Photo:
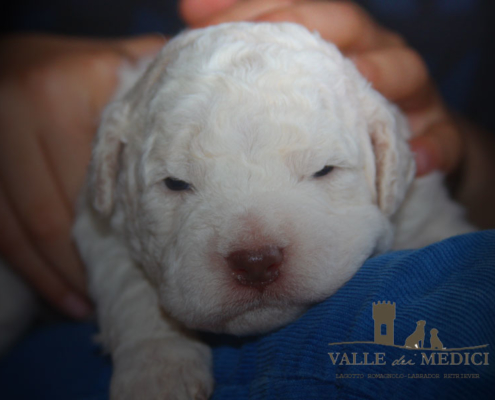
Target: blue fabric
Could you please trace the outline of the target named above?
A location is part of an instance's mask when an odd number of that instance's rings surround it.
[[[294,323],[278,331],[261,337],[240,339],[221,335],[204,335],[214,349],[214,372],[217,385],[213,400],[274,399],[491,399],[495,390],[495,231],[486,231],[452,238],[419,250],[395,252],[368,260],[352,280],[333,296],[310,310]],[[90,339],[96,331],[93,325],[64,324],[39,331],[27,339],[0,363],[0,386],[5,400],[43,399],[58,400],[106,400],[111,369],[110,361]],[[406,338],[415,330],[417,321],[426,320],[424,348],[430,348],[429,333],[433,327],[439,330],[438,336],[446,348],[461,348],[488,344],[486,348],[458,351],[463,354],[482,353],[474,358],[476,363],[487,361],[489,365],[464,365],[421,365],[421,352],[431,355],[429,350],[411,350],[374,344],[360,344],[328,345],[337,342],[374,341],[374,326],[372,315],[373,302],[389,301],[396,302],[395,345],[404,345]],[[383,352],[384,365],[333,365],[329,352],[347,354],[352,362],[352,353],[357,353],[357,362],[363,361],[363,352],[369,353],[368,361],[375,361],[374,352]],[[402,356],[416,364],[393,366],[392,362]],[[380,374],[403,374],[403,378],[379,378]],[[416,374],[439,374],[439,378],[417,378]],[[363,378],[342,377],[342,374],[362,374]],[[459,374],[459,377],[444,378],[444,374]],[[467,374],[477,374],[477,378],[468,378]]]

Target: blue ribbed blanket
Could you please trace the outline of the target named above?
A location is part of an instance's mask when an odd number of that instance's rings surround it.
[[[239,339],[226,336],[206,335],[214,350],[214,371],[217,384],[213,400],[271,399],[491,399],[495,397],[495,231],[486,231],[452,238],[419,250],[394,252],[368,260],[351,281],[329,299],[309,310],[303,317],[279,331],[260,337]],[[96,328],[89,324],[63,324],[40,330],[29,337],[0,363],[0,399],[106,400],[111,369],[109,359],[103,356],[90,339]],[[418,325],[418,321],[423,321],[424,338],[423,349],[401,349]],[[371,343],[348,343],[350,342],[375,342],[375,321],[373,317],[373,302],[378,323],[377,340],[390,340],[393,325],[392,341],[397,347]],[[431,329],[437,329],[436,337],[447,350],[431,350]],[[409,365],[392,365],[400,360]],[[476,347],[472,349],[450,350]]]

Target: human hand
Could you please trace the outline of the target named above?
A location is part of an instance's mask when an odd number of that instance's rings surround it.
[[[424,175],[438,169],[448,172],[454,171],[463,157],[463,150],[461,129],[445,106],[429,75],[425,64],[417,52],[408,46],[400,36],[380,26],[360,7],[349,1],[248,0],[180,0],[179,7],[184,20],[192,27],[198,27],[230,21],[246,20],[279,22],[286,21],[299,23],[311,30],[317,30],[323,38],[336,44],[347,56],[351,57],[362,74],[386,97],[400,106],[408,118],[413,132],[411,147],[415,154],[418,176]]]
[[[150,36],[124,40],[96,40],[68,38],[45,35],[24,34],[5,37],[0,41],[0,105],[0,220],[2,224],[0,232],[0,254],[16,270],[48,301],[73,318],[83,318],[91,312],[91,306],[86,296],[85,273],[71,239],[71,232],[75,202],[83,182],[90,156],[92,139],[103,107],[109,100],[116,87],[118,70],[124,61],[130,61],[158,50],[164,43],[164,38]]]

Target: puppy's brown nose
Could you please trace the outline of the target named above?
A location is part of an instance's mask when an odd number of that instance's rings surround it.
[[[261,287],[269,284],[275,281],[279,275],[279,269],[283,260],[283,250],[275,246],[268,246],[263,248],[248,250],[240,250],[233,252],[226,257],[229,266],[234,272],[235,276],[241,284],[252,286]]]

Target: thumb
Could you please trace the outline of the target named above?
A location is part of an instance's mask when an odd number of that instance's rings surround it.
[[[85,77],[83,90],[86,90],[89,94],[91,109],[94,114],[99,116],[102,109],[108,103],[118,84],[118,71],[125,61],[133,63],[144,57],[152,57],[163,47],[167,40],[165,37],[158,35],[146,35],[137,37],[122,39],[100,41],[99,44],[104,51],[96,56],[91,64],[92,68],[86,68],[82,73]]]
[[[238,1],[239,0],[179,0],[179,13],[187,25],[195,25],[202,21],[207,19],[225,10]]]

